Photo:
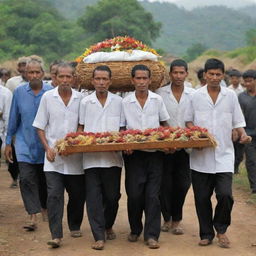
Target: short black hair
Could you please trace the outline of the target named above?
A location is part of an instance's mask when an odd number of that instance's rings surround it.
[[[251,78],[256,79],[256,70],[250,69],[246,71],[245,71],[242,76],[244,79],[249,78]]]
[[[147,66],[142,64],[137,64],[139,65],[136,65],[132,68],[131,73],[132,78],[134,78],[136,73],[136,71],[148,71],[149,77],[150,79],[151,75],[151,71]]]
[[[50,65],[49,70],[51,71],[53,66],[56,66],[60,64],[61,63],[63,63],[63,61],[59,60],[54,60]]]
[[[97,71],[104,71],[108,72],[109,76],[110,79],[112,76],[112,72],[110,68],[106,65],[99,65],[101,66],[97,66],[93,71],[92,76],[94,78],[96,70]]]
[[[170,72],[172,72],[173,67],[177,66],[180,67],[184,67],[187,73],[188,69],[188,65],[187,62],[182,59],[177,59],[173,61],[172,61],[170,65]]]
[[[205,72],[203,68],[202,68],[198,70],[197,73],[197,78],[200,80],[204,78],[204,72]]]
[[[228,74],[230,77],[234,76],[235,77],[241,77],[242,75],[240,71],[236,69],[231,69],[233,70],[229,70]]]
[[[215,58],[211,58],[207,60],[204,67],[205,72],[206,72],[211,69],[218,69],[222,70],[223,73],[225,73],[225,68],[224,63],[220,60]]]

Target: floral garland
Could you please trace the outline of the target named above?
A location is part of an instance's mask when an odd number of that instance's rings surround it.
[[[207,129],[195,126],[189,129],[188,128],[172,127],[161,127],[153,129],[139,130],[129,130],[118,132],[104,132],[100,133],[84,132],[74,132],[67,134],[65,138],[57,141],[56,146],[57,151],[60,152],[64,151],[66,146],[85,145],[116,143],[152,142],[163,141],[182,141],[195,140],[201,138],[209,138],[216,147],[216,142],[208,132]]]
[[[126,36],[122,37],[123,36],[118,36],[111,39],[107,39],[104,41],[98,43],[88,48],[86,48],[85,52],[80,56],[76,58],[76,62],[82,62],[83,59],[87,56],[93,53],[101,51],[102,52],[124,51],[136,50],[140,50],[153,53],[154,54],[158,56],[160,55],[153,49],[142,43],[142,42],[135,39],[131,37]]]

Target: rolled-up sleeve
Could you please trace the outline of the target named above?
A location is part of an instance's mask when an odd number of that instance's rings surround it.
[[[41,99],[37,113],[33,123],[33,127],[40,128],[38,129],[44,130],[48,123],[49,119],[49,115],[47,109],[47,101],[46,94],[44,94]]]
[[[21,119],[18,107],[18,96],[16,91],[15,90],[13,97],[11,105],[11,109],[10,110],[8,124],[6,140],[6,144],[9,145],[10,145],[12,141],[12,137],[15,135],[20,124]]]

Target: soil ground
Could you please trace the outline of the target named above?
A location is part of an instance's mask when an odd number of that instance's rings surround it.
[[[215,239],[213,244],[207,247],[200,247],[197,245],[198,241],[198,224],[195,212],[194,202],[192,188],[190,190],[185,203],[183,226],[186,234],[180,236],[176,236],[169,233],[161,233],[160,240],[161,248],[157,250],[150,250],[144,244],[142,238],[136,243],[129,243],[126,236],[129,232],[129,227],[127,219],[126,202],[126,195],[122,185],[122,195],[117,220],[114,228],[117,234],[117,239],[112,241],[107,242],[103,251],[94,251],[90,247],[93,240],[87,219],[86,214],[82,226],[83,237],[79,238],[71,238],[67,229],[66,216],[64,218],[64,233],[63,246],[58,249],[49,249],[46,244],[50,237],[48,227],[48,223],[42,221],[40,215],[38,216],[39,222],[38,229],[34,232],[25,232],[22,227],[27,218],[20,196],[19,189],[13,189],[9,188],[11,181],[9,174],[6,169],[5,163],[1,161],[0,177],[0,256],[88,256],[92,255],[111,256],[140,256],[144,255],[151,256],[159,255],[163,256],[168,255],[173,255],[177,256],[181,255],[212,256],[218,255],[237,256],[256,256],[256,247],[251,244],[256,242],[256,210],[255,206],[246,203],[248,195],[240,191],[234,190],[235,202],[232,215],[232,224],[228,231],[228,235],[232,243],[232,247],[228,249],[219,248]]]

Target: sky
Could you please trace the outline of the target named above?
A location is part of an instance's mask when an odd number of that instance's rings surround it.
[[[187,9],[192,9],[196,7],[214,5],[224,5],[231,8],[238,8],[243,7],[247,5],[254,4],[256,4],[256,0],[148,0],[151,2],[157,1],[162,2],[167,2],[174,3]]]

